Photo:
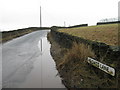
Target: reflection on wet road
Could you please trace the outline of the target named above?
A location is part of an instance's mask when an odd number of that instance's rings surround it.
[[[2,70],[3,68],[2,75],[2,83],[3,87],[8,88],[64,88],[64,86],[61,82],[61,78],[58,76],[56,76],[58,72],[57,72],[55,63],[50,54],[50,45],[46,37],[49,30],[45,30],[43,31],[37,31],[23,36],[16,39],[10,41],[4,44],[3,43],[2,50]]]

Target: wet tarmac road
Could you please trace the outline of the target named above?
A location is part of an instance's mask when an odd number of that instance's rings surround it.
[[[49,30],[45,30],[43,31],[36,31],[18,38],[12,40],[3,44],[2,49],[2,87],[5,88],[65,88],[63,84],[61,82],[61,78],[56,74],[59,72],[57,72],[55,63],[50,54],[50,45],[48,41],[47,42],[47,37],[46,37]]]

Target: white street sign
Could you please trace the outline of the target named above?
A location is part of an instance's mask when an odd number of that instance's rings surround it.
[[[92,65],[96,67],[109,74],[113,76],[115,76],[115,69],[107,65],[103,64],[100,62],[89,57],[88,56],[87,62]]]

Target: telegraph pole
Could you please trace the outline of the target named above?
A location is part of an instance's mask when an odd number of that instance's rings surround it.
[[[64,27],[66,27],[66,22],[64,20]]]
[[[42,22],[41,11],[41,5],[40,7],[40,27],[42,27]]]

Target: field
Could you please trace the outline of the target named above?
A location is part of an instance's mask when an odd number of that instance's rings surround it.
[[[101,25],[93,26],[84,27],[70,28],[60,29],[59,32],[62,32],[67,33],[74,36],[82,37],[82,38],[94,41],[106,43],[106,44],[114,46],[118,45],[118,24],[109,24],[105,25]]]

